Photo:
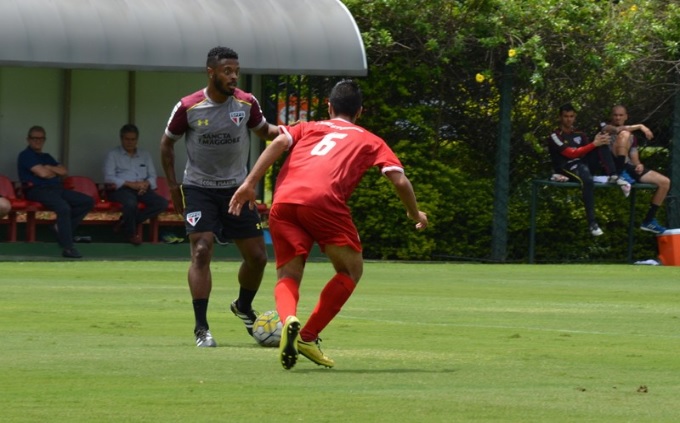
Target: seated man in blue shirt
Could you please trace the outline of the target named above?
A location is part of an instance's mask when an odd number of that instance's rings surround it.
[[[123,207],[121,219],[114,229],[123,232],[128,241],[134,245],[140,245],[142,241],[136,230],[138,224],[163,212],[168,206],[168,201],[154,191],[157,187],[156,182],[156,171],[151,156],[148,152],[137,147],[139,132],[138,128],[132,124],[125,124],[120,131],[121,145],[109,151],[106,157],[104,167],[104,175],[105,183],[115,186],[115,190],[109,193],[109,200],[121,203]],[[143,208],[138,207],[139,203],[145,204]]]
[[[42,152],[46,139],[45,129],[40,126],[34,126],[29,129],[27,139],[28,147],[18,155],[18,172],[19,178],[23,185],[26,199],[42,203],[47,209],[56,212],[56,228],[58,242],[62,249],[62,256],[69,258],[82,258],[80,252],[73,246],[75,230],[82,220],[94,206],[94,201],[92,197],[76,191],[65,189],[62,184],[62,177],[67,176],[68,172],[67,168],[58,162],[48,153]]]

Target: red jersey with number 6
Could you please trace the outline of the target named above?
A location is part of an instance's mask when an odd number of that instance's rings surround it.
[[[390,171],[404,172],[402,164],[384,140],[365,129],[346,120],[336,119],[314,122],[302,122],[294,126],[280,126],[281,131],[289,138],[289,153],[278,176],[274,196],[273,203],[283,203],[307,205],[331,211],[348,212],[347,201],[366,171],[373,166],[377,166],[383,174]]]

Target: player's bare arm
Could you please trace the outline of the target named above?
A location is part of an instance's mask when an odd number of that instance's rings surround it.
[[[277,126],[270,124],[266,124],[254,132],[261,138],[267,140],[271,140],[275,138],[275,137],[279,135],[279,131]]]
[[[646,139],[650,140],[654,138],[654,134],[646,125],[642,124],[629,125],[615,126],[609,124],[602,128],[602,131],[615,135],[625,131],[631,133],[638,130],[642,132],[645,135]]]
[[[161,159],[162,165],[166,178],[175,210],[178,214],[183,215],[184,211],[184,207],[181,194],[180,187],[177,181],[174,167],[175,161],[174,145],[176,141],[164,134],[161,140],[161,144],[160,148],[161,152]]]
[[[629,157],[630,163],[631,164],[635,167],[635,171],[637,174],[641,174],[644,170],[644,165],[640,162],[639,152],[631,150],[629,153]]]
[[[268,168],[275,163],[288,148],[288,137],[284,134],[279,134],[267,147],[257,160],[251,171],[242,184],[233,195],[229,207],[229,214],[239,215],[244,204],[248,203],[252,210],[255,206],[256,196],[255,187],[265,174]]]
[[[643,124],[636,124],[634,125],[625,125],[619,128],[619,131],[626,131],[631,132],[639,130],[640,131],[645,135],[646,139],[651,140],[654,136],[652,131],[647,127]]]
[[[386,176],[394,186],[401,201],[406,208],[408,217],[416,222],[416,229],[421,230],[425,229],[428,224],[427,214],[419,210],[414,191],[411,183],[404,173],[397,171],[390,171],[385,174]]]

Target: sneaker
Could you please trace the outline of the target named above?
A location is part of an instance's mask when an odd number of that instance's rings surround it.
[[[620,187],[623,192],[626,199],[629,195],[631,190],[631,185],[622,177],[615,177],[617,178],[614,182]]]
[[[299,353],[311,361],[317,364],[330,368],[334,366],[334,360],[328,357],[321,351],[320,344],[321,339],[319,337],[314,341],[307,342],[300,339],[297,344]]]
[[[209,330],[204,328],[199,328],[194,331],[196,340],[197,347],[216,347],[217,345],[211,334]]]
[[[166,234],[162,234],[161,239],[162,239],[164,243],[171,244],[182,243],[184,240],[184,238],[179,237],[174,234],[164,233]]]
[[[281,363],[284,369],[292,369],[296,363],[298,355],[298,350],[297,346],[298,342],[298,336],[300,329],[300,321],[294,316],[289,316],[286,320],[282,330],[279,350]]]
[[[67,248],[63,249],[62,254],[63,257],[68,258],[82,258],[82,255],[76,248],[72,247],[71,248]]]
[[[249,335],[253,334],[252,328],[255,321],[259,315],[259,313],[252,309],[245,313],[240,311],[237,306],[237,300],[235,300],[231,303],[230,308],[233,314],[239,318],[244,324]]]
[[[627,183],[632,184],[636,182],[634,178],[626,171],[625,170],[621,172],[620,179],[622,179],[627,182]]]
[[[589,229],[592,235],[595,236],[599,236],[603,235],[603,231],[602,231],[597,223],[592,223],[589,227]]]
[[[142,244],[143,243],[142,239],[139,234],[135,234],[128,237],[127,236],[127,241],[131,244],[135,246],[138,246]]]
[[[616,184],[620,187],[623,192],[626,199],[629,195],[631,190],[631,186],[630,185],[626,180],[621,177],[617,175],[611,175],[608,179],[608,183],[612,184]]]
[[[642,230],[650,232],[657,234],[660,234],[666,231],[666,228],[662,226],[658,223],[656,219],[652,219],[652,220],[645,222],[643,222],[640,228]]]

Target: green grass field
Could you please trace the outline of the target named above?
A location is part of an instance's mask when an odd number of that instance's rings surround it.
[[[367,263],[363,280],[339,316],[322,334],[324,351],[336,361],[335,369],[320,368],[302,357],[293,371],[282,370],[275,349],[259,347],[248,337],[239,320],[227,310],[237,291],[235,276],[237,262],[213,264],[214,287],[209,315],[218,349],[197,349],[192,336],[193,318],[186,280],[187,262],[84,262],[0,262],[0,422],[277,422],[677,422],[680,416],[680,268],[624,265],[562,265],[558,266],[441,264]],[[310,263],[302,289],[299,316],[303,321],[315,303],[321,287],[331,275],[328,263]],[[273,308],[274,265],[270,263],[256,306],[262,312]]]

